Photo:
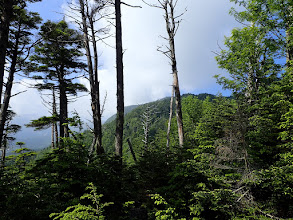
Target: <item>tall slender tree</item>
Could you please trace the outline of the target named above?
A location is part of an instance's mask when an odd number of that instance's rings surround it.
[[[78,92],[86,92],[87,90],[84,85],[72,81],[78,76],[72,74],[82,70],[86,65],[79,59],[82,55],[81,48],[82,50],[81,36],[77,31],[70,29],[65,21],[54,23],[48,20],[41,28],[40,35],[42,39],[35,47],[34,53],[30,58],[31,62],[29,63],[26,71],[31,72],[38,72],[43,74],[41,75],[34,75],[34,77],[40,80],[44,80],[42,84],[36,86],[51,90],[52,86],[47,84],[50,82],[53,83],[58,90],[59,96],[59,116],[60,130],[59,128],[60,137],[69,137],[68,120],[68,95],[72,95],[76,96]]]
[[[37,84],[33,86],[38,89],[40,93],[44,91],[48,90],[53,93],[51,94],[46,94],[48,95],[50,100],[48,101],[43,98],[43,104],[48,108],[51,115],[52,116],[44,116],[38,119],[34,120],[33,120],[28,124],[25,125],[28,127],[34,127],[36,131],[37,130],[40,130],[47,129],[50,127],[52,128],[51,141],[51,147],[54,148],[58,146],[59,140],[57,122],[58,124],[59,120],[57,109],[56,96],[56,92],[55,92],[58,88],[52,83],[48,83],[44,84],[40,83],[42,84]]]
[[[5,21],[1,21],[1,25],[3,25],[0,35],[2,34],[1,39],[2,48],[1,53],[5,53],[5,60],[9,60],[8,69],[7,68],[8,76],[7,80],[4,84],[4,75],[0,75],[1,81],[1,98],[5,87],[4,95],[2,103],[0,103],[1,107],[0,114],[0,146],[2,146],[3,137],[8,111],[11,95],[12,97],[12,90],[14,78],[15,73],[21,70],[25,59],[26,59],[30,49],[31,45],[31,40],[30,36],[32,35],[31,31],[37,28],[38,23],[40,23],[41,19],[37,13],[28,12],[26,9],[27,6],[25,1],[11,1],[13,9],[10,15],[6,15],[8,16],[13,16],[8,18],[0,17]],[[10,3],[5,2],[6,5],[2,6],[1,10],[6,10],[5,7],[9,7]],[[0,74],[4,74],[5,70],[5,65],[0,67],[1,69]],[[7,26],[8,28],[8,38],[9,40],[7,44],[4,42],[7,40],[6,31]],[[6,16],[5,12],[3,12],[3,16]],[[8,22],[6,25],[4,22]]]
[[[292,27],[293,19],[292,12],[293,2],[290,0],[278,0],[274,1],[266,0],[231,0],[238,4],[243,5],[245,10],[239,12],[233,11],[235,18],[245,24],[253,24],[254,28],[248,28],[238,32],[238,40],[242,37],[242,47],[238,49],[238,60],[234,57],[234,66],[245,63],[243,59],[250,59],[246,64],[250,64],[257,78],[253,79],[258,86],[261,97],[258,97],[257,105],[252,105],[252,114],[250,119],[250,123],[253,131],[248,135],[250,139],[255,141],[250,145],[257,149],[253,152],[267,162],[273,163],[277,158],[277,155],[282,151],[286,151],[287,147],[291,144],[287,137],[292,131],[289,121],[292,120],[291,114],[293,101],[292,98],[292,57],[293,48]],[[248,40],[249,34],[244,37],[244,30],[247,29],[245,33],[250,33],[250,40],[253,35],[253,30],[257,30],[258,34],[261,38],[255,38],[254,41]],[[272,72],[280,78],[273,83],[272,79],[277,77],[268,77]],[[252,44],[251,48],[244,45],[246,43]],[[284,68],[280,72],[280,64]],[[247,74],[247,71],[242,71],[242,74]],[[226,67],[230,68],[231,64],[227,64]],[[252,45],[259,44],[258,48]],[[251,85],[247,81],[246,86]],[[283,143],[278,142],[282,140]],[[283,149],[279,147],[282,145]]]
[[[230,37],[226,39],[225,44],[227,49],[222,51],[216,58],[220,67],[227,70],[230,74],[230,78],[218,77],[218,82],[226,88],[231,89],[237,101],[239,111],[243,114],[243,118],[247,118],[245,126],[246,130],[242,132],[246,140],[242,142],[247,144],[250,155],[254,160],[252,161],[259,166],[263,166],[273,162],[279,152],[277,147],[278,143],[278,122],[280,118],[281,111],[276,109],[276,102],[278,98],[274,97],[276,85],[279,81],[281,66],[276,61],[283,53],[280,47],[280,40],[271,37],[271,30],[255,20],[249,20],[249,25],[241,29],[234,29]]]
[[[93,127],[93,131],[94,137],[92,143],[91,149],[95,149],[98,155],[104,152],[102,144],[102,122],[101,118],[102,116],[100,100],[100,86],[98,70],[99,65],[99,61],[97,41],[100,40],[98,34],[105,34],[108,32],[108,28],[97,29],[97,22],[101,20],[104,16],[102,14],[102,10],[107,6],[108,0],[95,0],[93,4],[88,0],[80,0],[76,3],[72,3],[69,8],[79,16],[76,17],[68,15],[79,25],[80,29],[83,34],[83,43],[87,60],[87,67],[88,79],[90,83],[91,107],[92,113]]]
[[[123,57],[122,36],[121,14],[121,1],[119,0],[115,0],[115,11],[116,43],[116,67],[117,89],[117,110],[116,123],[115,144],[115,149],[116,155],[122,157],[123,136],[124,114],[124,85],[123,64]]]
[[[179,85],[178,71],[176,55],[175,48],[175,38],[179,25],[181,21],[180,18],[184,13],[179,15],[175,15],[175,9],[179,0],[157,0],[158,4],[149,3],[143,0],[147,4],[152,7],[158,8],[164,10],[164,16],[166,27],[168,37],[163,38],[168,41],[168,46],[166,46],[167,50],[157,49],[160,51],[170,59],[171,63],[172,70],[173,80],[170,109],[170,115],[169,124],[172,117],[172,108],[173,96],[175,92],[175,96],[176,114],[178,131],[179,145],[183,148],[184,140],[184,134],[182,114],[181,97]],[[170,126],[168,126],[167,137],[167,149],[169,146],[169,140]]]

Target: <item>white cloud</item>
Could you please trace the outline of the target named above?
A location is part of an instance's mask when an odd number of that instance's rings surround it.
[[[24,80],[19,81],[13,85],[12,95],[17,94],[19,94],[11,98],[10,103],[11,107],[15,113],[19,116],[28,116],[33,117],[30,119],[35,119],[41,116],[46,115],[48,111],[42,103],[39,92],[35,89],[29,88],[37,81],[28,79],[22,79]]]
[[[162,98],[171,94],[172,75],[168,59],[157,50],[157,46],[160,46],[166,43],[159,35],[166,36],[165,24],[163,17],[163,11],[158,9],[149,7],[139,1],[129,1],[127,2],[131,4],[141,5],[142,9],[122,6],[123,47],[125,51],[124,57],[125,105],[140,104]],[[180,0],[179,5],[178,12],[182,11],[187,6],[187,11],[180,26],[175,40],[181,91],[185,93],[197,91],[204,92],[212,92],[216,93],[220,87],[216,83],[212,76],[219,73],[223,73],[223,71],[218,69],[212,51],[219,51],[218,42],[221,46],[224,39],[224,35],[229,35],[232,28],[239,25],[228,13],[230,8],[235,5],[228,0],[204,0],[200,1],[190,0]],[[100,72],[101,100],[103,100],[107,91],[107,97],[104,115],[104,120],[116,112],[116,82],[115,59],[115,51],[113,48],[100,44],[100,63],[102,64]],[[35,90],[31,90],[26,93],[13,98],[11,105],[19,115],[30,114],[41,115],[47,111],[42,105]],[[83,97],[69,106],[70,111],[76,109],[83,118],[90,118],[90,102],[89,97]],[[52,1],[56,8],[62,6],[63,10],[66,8],[63,2]],[[112,38],[107,41],[110,45],[115,46],[115,40]],[[14,91],[16,92],[22,89],[20,85],[15,85]],[[51,20],[56,20],[53,12]],[[80,81],[87,83],[85,79]],[[37,3],[41,6],[42,3]]]

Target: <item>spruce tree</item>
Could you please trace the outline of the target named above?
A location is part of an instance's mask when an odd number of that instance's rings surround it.
[[[34,74],[33,77],[43,82],[35,86],[40,90],[52,90],[52,83],[59,94],[59,109],[60,137],[69,137],[68,118],[68,102],[69,104],[68,96],[71,95],[77,96],[77,92],[86,92],[87,90],[84,85],[76,82],[74,80],[86,65],[81,60],[82,52],[81,35],[76,31],[69,28],[67,23],[63,21],[56,23],[49,21],[42,25],[39,35],[42,39],[34,48],[34,53],[30,57],[30,62],[27,67],[27,72],[42,73],[40,74]]]

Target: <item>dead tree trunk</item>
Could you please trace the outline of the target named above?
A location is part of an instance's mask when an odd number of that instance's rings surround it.
[[[134,161],[137,162],[136,155],[135,157],[135,152],[134,152],[132,144],[129,138],[127,140],[129,147],[130,150]]]
[[[170,137],[171,123],[173,115],[173,108],[174,92],[174,86],[172,86],[172,92],[170,102],[170,109],[168,122],[167,133],[167,142],[166,146],[167,148],[167,152],[170,148]]]
[[[119,0],[115,0],[115,7],[116,35],[116,55],[117,87],[117,110],[116,123],[115,144],[115,151],[116,155],[122,157],[123,134],[124,116],[124,92],[123,71],[123,59],[122,38],[121,16],[121,1]]]
[[[146,0],[141,0],[149,6],[162,9],[165,13],[164,15],[168,37],[165,38],[168,42],[167,50],[165,51],[160,48],[158,50],[168,57],[170,59],[171,63],[173,78],[173,86],[172,90],[174,90],[175,95],[176,113],[178,132],[179,144],[182,148],[184,143],[184,138],[183,121],[182,116],[181,97],[179,85],[178,74],[177,63],[175,49],[175,36],[179,26],[181,20],[178,20],[184,13],[180,15],[174,15],[174,10],[179,0],[172,1],[174,0],[157,0],[158,4],[148,3],[147,4]],[[167,142],[167,146],[169,145]]]
[[[150,124],[152,119],[151,118],[150,106],[147,106],[146,110],[142,115],[142,122],[144,133],[144,137],[143,141],[144,145],[144,150],[147,151],[148,151],[149,140],[149,136]]]
[[[89,11],[88,0],[79,0],[79,12],[81,15],[82,23],[81,23],[83,35],[83,40],[87,58],[88,70],[90,84],[91,104],[93,121],[94,127],[93,131],[94,135],[92,146],[96,151],[98,155],[104,152],[102,145],[102,129],[101,120],[100,97],[100,93],[98,75],[98,55],[96,41],[96,32],[94,26],[94,14]],[[90,41],[92,44],[92,50],[94,54],[94,64],[93,64],[91,52]],[[88,28],[91,30],[89,35]],[[91,35],[91,40],[89,39]]]
[[[93,16],[88,13],[89,24],[90,24],[92,42],[94,55],[94,61],[93,82],[93,89],[94,89],[93,93],[94,97],[93,102],[93,107],[92,109],[94,117],[93,119],[94,121],[94,133],[95,141],[94,139],[95,144],[94,144],[97,154],[101,154],[105,152],[102,146],[102,127],[101,116],[100,95],[100,86],[98,76],[98,55],[97,44],[95,38],[95,32]]]
[[[144,144],[144,150],[147,151],[149,150],[149,148],[150,140],[149,142],[150,137],[150,133],[151,125],[157,121],[159,119],[157,118],[156,117],[157,111],[157,107],[153,105],[150,105],[146,107],[146,109],[142,115],[142,123],[144,134],[144,139],[142,140]]]
[[[175,51],[175,37],[178,26],[179,23],[175,21],[173,0],[167,0],[164,5],[165,15],[166,27],[168,34],[169,40],[170,56],[172,69],[173,79],[173,88],[175,92],[176,115],[177,121],[178,131],[179,143],[180,147],[183,147],[184,141],[183,121],[182,117],[181,96],[179,86],[177,63]]]

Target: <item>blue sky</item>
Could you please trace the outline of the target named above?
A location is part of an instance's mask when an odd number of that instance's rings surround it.
[[[209,93],[216,94],[222,92],[225,96],[230,94],[226,91],[222,91],[221,87],[217,85],[213,75],[226,73],[218,68],[214,58],[215,54],[211,51],[220,51],[218,44],[223,46],[224,36],[230,34],[232,28],[240,25],[228,14],[231,7],[235,5],[228,0],[180,0],[178,6],[178,14],[186,7],[187,11],[180,26],[175,40],[179,74],[179,80],[182,93]],[[172,82],[171,69],[169,62],[166,57],[157,51],[157,47],[165,44],[164,40],[158,36],[166,36],[165,24],[163,17],[163,11],[143,5],[140,0],[124,0],[130,4],[142,5],[142,9],[132,8],[122,6],[123,38],[123,46],[125,50],[124,59],[125,85],[125,105],[132,105],[141,104],[159,99],[170,95]],[[107,92],[107,98],[103,120],[105,120],[116,112],[115,50],[103,44],[99,44],[99,48],[100,60],[103,65],[100,68],[101,98],[102,100]],[[12,100],[12,107],[20,117],[28,123],[31,119],[45,115],[48,115],[48,111],[42,104],[37,91],[30,89],[27,93],[19,95]],[[63,17],[64,8],[66,8],[66,0],[43,0],[42,2],[30,4],[29,10],[39,12],[44,21],[50,20],[55,21],[60,21]],[[70,111],[76,110],[80,114],[82,118],[90,118],[90,104],[89,97],[84,97],[69,106]],[[16,84],[14,88],[15,93],[24,89],[20,84]],[[114,47],[114,38],[109,38],[107,43]],[[82,83],[88,84],[87,80],[81,80]],[[21,81],[28,83],[28,78]],[[102,24],[108,24],[105,20]],[[30,97],[29,101],[26,97]]]
[[[66,3],[66,0],[42,0],[41,2],[33,3],[29,4],[29,10],[36,12],[37,12],[40,14],[44,21],[49,20],[58,20],[63,18],[63,14],[62,16],[63,11],[61,6]]]

